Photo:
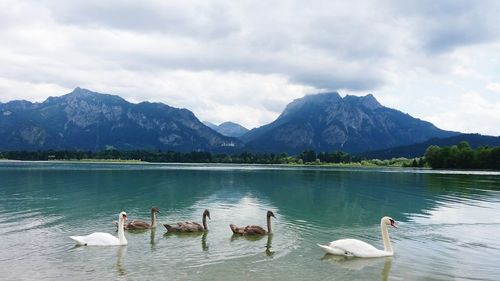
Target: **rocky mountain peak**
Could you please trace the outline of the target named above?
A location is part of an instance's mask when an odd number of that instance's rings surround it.
[[[397,110],[385,107],[379,103],[373,95],[359,96],[348,95],[343,98],[337,93],[323,93],[315,95],[308,95],[302,98],[294,100],[274,122],[252,130],[241,137],[249,147],[258,151],[298,153],[306,149],[312,149],[318,151],[329,151],[342,150],[348,152],[358,152],[410,144],[423,141],[433,137],[448,137],[457,133],[441,130],[430,123],[414,118]]]
[[[343,100],[346,102],[356,106],[361,106],[368,109],[373,110],[383,107],[372,94],[369,94],[365,96],[360,96],[346,95]]]
[[[69,93],[70,95],[83,97],[88,96],[96,93],[84,88],[77,87],[70,93]]]
[[[91,91],[87,89],[76,87],[73,91],[67,94],[61,96],[51,97],[47,98],[44,102],[45,105],[65,105],[78,106],[82,104],[86,104],[94,106],[96,105],[121,106],[127,104],[128,102],[119,96],[115,95],[105,94],[100,93]]]
[[[336,92],[332,92],[328,93],[323,93],[311,95],[307,95],[301,98],[296,99],[287,105],[285,109],[280,116],[280,118],[284,118],[295,114],[299,111],[318,108],[337,103],[342,102],[342,97]]]

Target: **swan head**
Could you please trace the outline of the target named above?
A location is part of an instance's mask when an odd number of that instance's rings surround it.
[[[210,211],[209,213],[208,209],[205,209],[204,213],[203,211],[203,216],[207,216],[211,221],[210,215]]]
[[[124,212],[122,211],[119,216],[119,220],[125,221],[127,220],[127,216],[126,212]]]
[[[153,207],[152,209],[151,207],[151,212],[152,214],[156,213],[160,213],[159,209],[155,207]]]
[[[268,211],[267,214],[268,219],[269,217],[273,217],[276,218],[273,212],[272,211]]]
[[[386,216],[382,218],[382,223],[387,224],[385,225],[389,225],[395,228],[397,228],[396,221],[390,217]]]

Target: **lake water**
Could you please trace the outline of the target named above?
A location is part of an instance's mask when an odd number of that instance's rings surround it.
[[[274,166],[135,164],[109,164],[0,162],[0,280],[500,280],[500,172],[464,172],[394,169],[295,168]],[[85,235],[96,231],[116,234],[116,228],[111,224],[122,210],[127,212],[130,219],[149,219],[149,209],[153,206],[160,208],[159,223],[192,220],[200,221],[204,209],[210,209],[209,232],[205,235],[167,235],[161,223],[155,231],[127,232],[128,247],[75,247],[69,235]],[[357,238],[382,248],[379,220],[386,214],[397,220],[399,228],[389,230],[395,254],[391,258],[353,259],[326,255],[315,245],[342,238]],[[273,222],[274,235],[255,239],[233,237],[228,225],[265,224],[266,210],[272,210],[278,219]]]

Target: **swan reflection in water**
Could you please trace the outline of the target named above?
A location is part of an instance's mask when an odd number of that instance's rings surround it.
[[[268,257],[273,257],[273,256],[275,252],[273,251],[271,251],[272,246],[272,242],[273,234],[269,234],[267,237],[266,247],[266,251],[265,252]]]
[[[209,247],[207,241],[207,236],[208,232],[204,232],[201,239],[202,251],[206,252],[207,250],[208,252]]]
[[[125,268],[123,264],[123,260],[126,252],[127,247],[125,246],[119,246],[117,252],[117,261],[116,265],[118,276],[122,276],[120,277],[126,276],[126,272]]]
[[[170,237],[174,237],[184,239],[190,239],[201,236],[201,245],[202,251],[208,251],[209,249],[209,244],[207,241],[208,232],[204,231],[204,232],[199,231],[201,232],[167,232],[162,235],[166,238]]]
[[[150,231],[150,241],[151,249],[154,250],[156,242],[155,238],[156,234],[156,228],[152,228]]]
[[[254,242],[255,241],[259,241],[263,239],[265,237],[267,237],[265,248],[265,252],[266,256],[271,257],[274,255],[275,251],[271,251],[272,247],[272,245],[273,233],[266,235],[249,235],[251,236],[245,235],[233,234],[231,237],[230,241],[232,242],[241,239]]]
[[[389,278],[389,276],[392,265],[392,257],[376,258],[360,258],[354,257],[338,256],[326,254],[320,260],[327,261],[331,261],[341,268],[354,271],[359,271],[367,267],[379,267],[383,261],[383,267],[381,273],[382,280],[387,281]]]

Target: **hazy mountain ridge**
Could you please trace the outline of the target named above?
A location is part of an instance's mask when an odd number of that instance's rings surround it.
[[[213,151],[228,150],[243,146],[241,142],[234,138],[225,137],[209,128],[199,121],[192,112],[186,109],[177,109],[161,103],[144,102],[137,104],[131,104],[119,96],[97,93],[85,89],[77,88],[69,94],[58,97],[50,97],[42,103],[33,103],[25,101],[13,101],[0,105],[0,138],[4,140],[0,144],[0,149],[4,150],[65,149],[80,149],[97,150],[109,148],[124,149],[157,149],[183,151],[202,150]]]
[[[240,137],[249,131],[248,129],[244,127],[239,124],[232,122],[224,122],[218,125],[205,121],[204,124],[214,130],[225,136],[238,138]]]

